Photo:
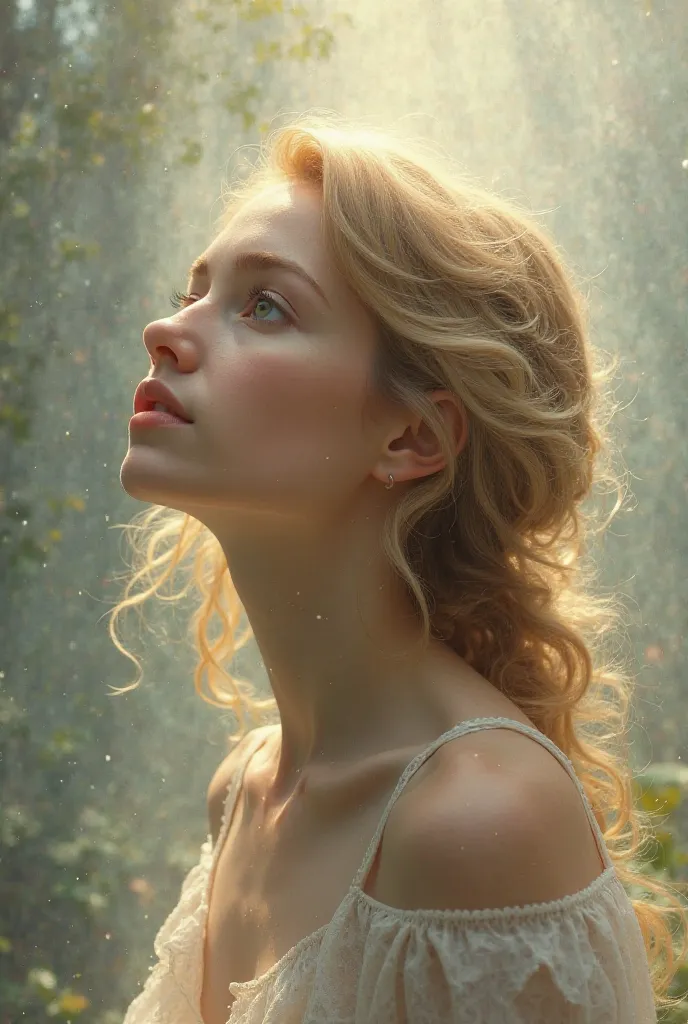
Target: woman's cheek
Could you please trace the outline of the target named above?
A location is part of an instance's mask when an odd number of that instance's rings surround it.
[[[256,410],[274,420],[287,417],[290,422],[296,421],[325,423],[334,416],[345,417],[359,407],[365,375],[351,360],[320,359],[310,349],[295,354],[273,353],[261,353],[260,357],[237,359],[216,371],[212,392],[223,395],[221,404],[228,413],[237,408]]]

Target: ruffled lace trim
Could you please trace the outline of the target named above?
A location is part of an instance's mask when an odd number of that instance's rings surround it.
[[[394,1024],[399,1020],[493,1024],[545,1024],[564,1019],[565,1007],[578,1007],[580,1024],[655,1024],[655,1014],[644,945],[633,909],[618,878],[608,869],[585,890],[552,904],[481,911],[399,911],[380,903],[353,886],[331,923],[306,939],[262,976],[250,982],[229,985],[235,999],[228,1024],[318,1024],[326,1021],[341,1024]],[[413,977],[413,985],[405,986],[402,979]]]
[[[207,911],[206,896],[213,856],[211,840],[209,836],[201,848],[199,863],[187,875],[182,885],[180,899],[159,930],[154,942],[154,950],[158,960],[147,979],[142,991],[131,1004],[125,1016],[123,1024],[203,1024],[200,1012],[200,1000],[203,970],[203,940]]]
[[[394,1024],[401,1019],[432,1023],[448,1020],[460,1024],[549,1024],[566,1019],[581,1024],[655,1024],[656,1017],[644,943],[634,910],[612,865],[608,867],[585,889],[555,901],[518,907],[477,910],[404,910],[381,904],[354,882],[330,922],[301,940],[264,974],[248,982],[231,982],[228,990],[234,998],[228,1024]],[[202,846],[200,860],[183,881],[179,902],[159,930],[154,946],[158,960],[141,992],[128,1008],[123,1024],[203,1024],[200,1009],[207,904],[215,857],[222,846],[243,773],[243,767],[230,787],[217,846],[213,851],[210,836]]]

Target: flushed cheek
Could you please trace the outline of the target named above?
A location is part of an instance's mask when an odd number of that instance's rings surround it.
[[[212,406],[207,409],[207,422],[215,437],[221,440],[221,453],[234,465],[239,460],[245,467],[262,468],[283,479],[286,474],[293,480],[312,477],[314,473],[328,475],[354,470],[360,463],[363,440],[360,412],[365,388],[365,368],[356,366],[354,361],[324,361],[302,356],[298,359],[262,355],[260,359],[235,360],[232,365],[217,370],[212,379]]]

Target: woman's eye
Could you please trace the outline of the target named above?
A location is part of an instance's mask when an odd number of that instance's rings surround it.
[[[250,311],[250,318],[257,322],[262,322],[274,324],[282,322],[292,323],[292,318],[270,293],[261,288],[256,287],[249,291],[250,306],[246,308]],[[188,307],[200,298],[194,294],[175,291],[170,298],[172,306],[178,309]]]
[[[291,322],[291,318],[282,307],[271,295],[271,294],[260,288],[255,288],[250,291],[251,305],[250,307],[252,314],[251,318],[258,322],[279,323],[284,321]],[[273,318],[269,315],[275,312],[278,314],[278,318]]]

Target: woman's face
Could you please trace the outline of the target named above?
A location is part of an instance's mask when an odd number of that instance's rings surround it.
[[[320,196],[308,187],[283,182],[244,203],[197,263],[188,283],[188,296],[174,315],[149,323],[142,337],[152,364],[148,375],[165,383],[182,405],[191,423],[173,426],[130,426],[130,446],[121,470],[122,486],[133,497],[189,512],[209,526],[233,521],[226,513],[264,513],[308,522],[346,509],[355,492],[370,476],[389,436],[389,423],[374,414],[383,410],[382,402],[371,395],[371,377],[377,337],[373,320],[334,267],[322,237]],[[376,470],[375,489],[386,481],[386,473]],[[290,261],[295,267],[280,266],[278,261]]]

